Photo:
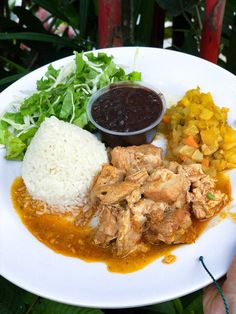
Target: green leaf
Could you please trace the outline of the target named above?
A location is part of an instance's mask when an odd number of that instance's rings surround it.
[[[75,52],[75,56],[76,70],[76,75],[80,75],[84,67],[85,63],[84,61],[81,53]]]
[[[7,139],[9,135],[8,128],[7,130],[7,125],[5,125],[4,127],[3,122],[2,120],[0,123],[0,144],[5,145]]]
[[[128,79],[134,81],[140,81],[141,79],[141,72],[134,71],[132,72],[128,75]]]
[[[37,93],[36,93],[27,98],[23,101],[23,102],[20,107],[20,111],[23,116],[31,115],[37,111],[38,111],[40,100],[40,95]]]
[[[230,71],[236,75],[236,57],[235,59],[236,53],[236,19],[235,17],[235,21],[232,27],[232,28],[229,41],[229,45],[228,47],[226,56],[227,60],[226,68]]]
[[[18,72],[24,73],[28,72],[27,69],[16,63],[12,61],[5,57],[1,56],[0,55],[0,59],[4,61],[7,65],[13,67],[11,68],[15,68]]]
[[[72,113],[73,105],[73,92],[71,88],[70,87],[67,91],[64,99],[63,102],[59,117],[66,120]]]
[[[202,294],[198,294],[196,298],[194,298],[192,302],[184,309],[183,314],[201,314],[205,313],[203,311]]]
[[[73,121],[73,124],[78,125],[76,126],[83,128],[86,124],[87,126],[88,120],[88,118],[86,112],[85,112],[81,114],[78,118]]]
[[[78,46],[73,40],[65,38],[66,37],[60,37],[56,35],[52,35],[39,33],[33,32],[21,32],[17,33],[0,33],[0,40],[18,40],[16,39],[23,40],[27,40],[43,42],[48,42],[53,44],[62,45],[76,49],[78,48]]]
[[[97,309],[84,308],[72,306],[55,302],[45,299],[41,299],[32,310],[32,314],[100,314],[104,313],[101,310]]]
[[[9,135],[5,142],[6,154],[6,159],[11,160],[22,160],[24,155],[24,152],[26,148],[26,144],[24,143],[18,138],[11,135]]]
[[[150,0],[148,1],[142,1],[141,4],[139,13],[140,15],[140,21],[139,25],[137,25],[135,33],[136,40],[136,44],[138,45],[145,46],[150,46],[151,42],[151,32],[153,24],[153,20],[154,8],[155,1],[154,0]]]
[[[90,0],[80,0],[79,5],[80,5],[79,12],[79,25],[80,35],[84,38],[85,38],[87,22],[88,12],[89,14],[89,8]]]
[[[167,302],[153,305],[146,307],[145,307],[142,309],[146,312],[144,313],[149,313],[168,314],[177,314],[176,309],[175,311],[174,303],[171,301]]]
[[[177,299],[176,299],[172,301],[176,310],[177,314],[182,314],[183,312],[183,306],[180,298],[179,298]]]
[[[2,277],[0,277],[0,313],[3,314],[25,314],[27,311],[31,302],[32,304],[37,298],[37,296],[31,294],[17,287],[6,280]]]
[[[58,76],[60,69],[58,70],[54,69],[54,67],[50,64],[48,67],[47,71],[44,77],[37,81],[37,89],[40,90],[45,90],[49,88],[55,81]]]
[[[28,73],[28,71],[23,72],[25,73],[21,73],[8,76],[2,79],[0,79],[0,86],[6,84],[11,83],[19,79]]]
[[[199,0],[156,0],[156,1],[161,8],[167,11],[167,15],[168,14],[172,16],[176,16],[181,14],[185,11],[187,11],[189,12],[192,8],[198,4]]]

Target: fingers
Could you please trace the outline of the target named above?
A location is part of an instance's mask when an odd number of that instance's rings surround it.
[[[235,295],[235,299],[236,297],[236,255],[233,259],[232,263],[227,273],[227,278],[223,286],[223,289],[226,294]]]

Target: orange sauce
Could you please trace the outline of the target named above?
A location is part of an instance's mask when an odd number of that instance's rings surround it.
[[[33,200],[27,191],[22,178],[18,177],[14,181],[11,189],[11,193],[13,204],[23,223],[36,238],[54,251],[67,256],[76,257],[88,262],[102,262],[106,263],[108,270],[112,272],[123,273],[129,273],[141,269],[158,258],[165,256],[170,256],[172,251],[180,245],[165,245],[167,244],[157,245],[145,244],[144,250],[133,253],[124,258],[115,257],[109,248],[104,249],[94,245],[92,241],[94,230],[90,227],[76,227],[73,220],[69,215],[49,214],[38,215],[36,212],[37,208],[37,201]],[[193,223],[199,236],[206,226],[208,222],[200,222],[194,218]],[[229,189],[230,182],[228,178],[224,183],[221,188],[225,190],[225,183],[226,181]]]

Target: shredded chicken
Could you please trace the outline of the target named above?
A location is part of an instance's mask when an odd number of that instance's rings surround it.
[[[117,256],[123,257],[135,251],[144,251],[148,249],[146,243],[158,244],[160,243],[173,244],[194,242],[197,235],[192,219],[192,214],[198,219],[208,219],[217,213],[228,201],[227,195],[215,189],[215,180],[203,173],[201,165],[195,164],[182,166],[176,162],[162,162],[162,150],[150,144],[146,145],[114,148],[111,152],[111,165],[104,165],[94,184],[91,189],[90,194],[92,206],[96,206],[99,220],[94,239],[94,244],[104,247],[110,247]],[[87,217],[91,216],[88,210]],[[78,216],[78,222],[82,219]]]
[[[191,196],[192,208],[194,214],[197,219],[208,219],[215,215],[215,214],[219,212],[228,201],[227,195],[218,190],[214,190],[215,184],[215,180],[210,177],[211,176],[204,175],[201,179],[193,183]]]
[[[113,239],[115,239],[118,235],[118,224],[117,222],[118,218],[118,214],[120,210],[120,206],[101,206],[100,209],[99,221],[96,232],[94,238],[94,243],[99,246],[103,247],[107,247]]]
[[[133,219],[132,215],[129,209],[128,208],[122,211],[121,211],[119,216],[118,217],[118,236],[116,242],[117,255],[119,256],[123,256],[123,257],[129,254],[136,249],[142,235],[142,222],[141,222],[137,220]]]

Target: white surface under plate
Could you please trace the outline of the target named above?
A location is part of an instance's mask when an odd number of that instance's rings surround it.
[[[13,207],[10,198],[10,187],[15,177],[21,174],[21,163],[4,160],[4,150],[0,150],[0,274],[17,285],[38,295],[61,302],[82,306],[108,308],[117,308],[138,306],[161,302],[187,294],[210,284],[210,279],[198,261],[199,256],[203,255],[208,266],[217,279],[226,272],[232,257],[236,252],[236,226],[230,219],[225,219],[214,227],[207,229],[194,244],[181,246],[173,252],[178,258],[174,264],[168,265],[163,264],[160,259],[155,261],[139,271],[128,274],[109,273],[104,263],[88,263],[76,258],[72,258],[57,254],[41,243],[26,229]],[[139,48],[134,66],[135,48],[111,48],[104,51],[115,56],[115,61],[129,70],[135,69],[142,72],[143,81],[148,82],[162,91],[169,102],[181,98],[186,90],[198,86],[204,91],[211,91],[217,105],[230,107],[229,123],[234,126],[236,114],[236,79],[234,75],[215,65],[196,57],[171,51],[151,48]],[[13,84],[0,94],[0,113],[4,111],[16,96],[22,97],[22,91],[30,91],[35,89],[35,82],[45,73],[47,65],[29,74]],[[231,177],[233,196],[236,196],[236,171],[231,171]],[[71,61],[73,57],[69,57],[52,63],[57,68]]]

